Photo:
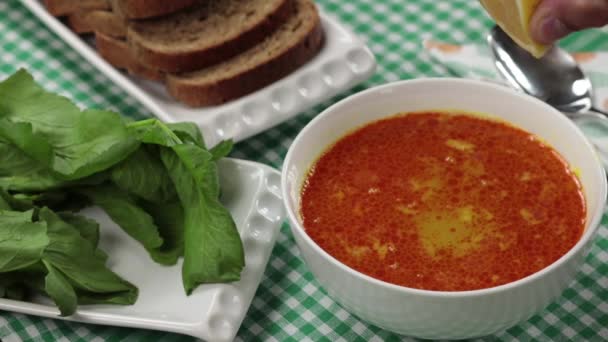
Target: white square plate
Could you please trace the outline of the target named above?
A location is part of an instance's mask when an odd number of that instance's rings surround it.
[[[29,302],[0,299],[0,310],[89,323],[160,330],[181,333],[212,341],[230,341],[234,339],[260,283],[284,218],[284,212],[280,191],[280,174],[275,170],[262,164],[235,159],[224,159],[218,163],[222,191],[222,201],[232,213],[244,245],[246,265],[238,282],[227,284],[200,285],[189,297],[185,295],[181,279],[181,260],[176,266],[166,267],[155,263],[141,245],[130,237],[120,228],[99,208],[86,209],[83,213],[99,222],[101,226],[100,248],[109,255],[108,266],[115,272],[139,288],[138,302],[130,306],[102,305],[80,305],[76,314],[67,318],[59,317],[59,311],[49,299],[41,297]]]
[[[374,73],[376,66],[375,58],[368,48],[351,32],[335,19],[320,11],[321,18],[325,33],[325,44],[319,54],[306,64],[286,77],[252,94],[219,106],[195,109],[187,107],[172,99],[160,83],[145,80],[122,73],[103,60],[86,40],[75,34],[54,17],[49,14],[39,0],[21,0],[25,6],[61,38],[129,94],[138,100],[152,113],[165,122],[191,121],[199,125],[209,145],[212,146],[221,140],[230,138],[240,141],[272,127],[319,103],[364,81]]]

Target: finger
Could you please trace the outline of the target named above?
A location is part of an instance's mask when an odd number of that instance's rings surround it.
[[[546,44],[550,44],[562,38],[572,32],[588,28],[602,26],[608,24],[608,0],[543,0],[537,9],[531,21],[531,34],[534,39],[540,43]]]

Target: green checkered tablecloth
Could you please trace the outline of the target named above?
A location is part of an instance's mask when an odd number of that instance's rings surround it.
[[[448,71],[432,62],[421,48],[421,40],[428,38],[457,43],[481,42],[491,23],[476,0],[317,0],[320,6],[347,24],[367,42],[377,57],[379,65],[376,73],[370,80],[330,101],[322,104],[275,128],[238,144],[232,156],[258,161],[280,168],[288,147],[296,135],[310,119],[339,98],[374,85],[410,78],[449,75]],[[302,261],[288,226],[282,228],[262,282],[236,340],[295,341],[387,341],[410,340],[365,323],[345,311],[326,295]],[[129,116],[139,118],[149,115],[139,105],[47,29],[16,0],[0,0],[0,79],[25,66],[47,89],[65,94],[85,106],[110,108]],[[600,233],[575,282],[550,306],[528,321],[482,341],[506,340],[511,341],[543,340],[548,341],[608,341],[608,228],[602,226]],[[18,341],[192,341],[191,337],[159,332],[79,324],[0,311],[0,339],[7,342]],[[566,48],[573,50],[608,50],[608,31],[594,30],[575,35],[563,41]],[[602,221],[608,226],[608,216]]]

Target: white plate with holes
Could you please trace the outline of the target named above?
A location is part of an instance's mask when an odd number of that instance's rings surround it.
[[[181,260],[176,266],[166,267],[153,262],[143,247],[125,233],[98,208],[86,209],[83,213],[99,222],[101,226],[100,248],[109,255],[108,266],[115,272],[139,288],[138,302],[131,306],[97,305],[80,305],[76,314],[67,318],[59,317],[59,311],[48,299],[40,297],[28,302],[0,299],[0,310],[96,324],[132,327],[182,333],[210,341],[233,341],[260,283],[284,218],[280,187],[280,174],[275,170],[262,164],[235,159],[223,159],[219,164],[220,183],[222,188],[222,203],[227,206],[234,218],[244,244],[246,266],[242,272],[240,281],[229,284],[200,285],[190,296],[186,297],[181,280]]]
[[[252,94],[220,106],[197,109],[186,107],[171,98],[160,83],[148,81],[122,73],[104,61],[87,42],[75,34],[46,11],[40,0],[22,0],[23,4],[46,25],[109,78],[144,105],[153,114],[163,121],[169,122],[190,121],[198,124],[210,146],[224,139],[232,138],[236,141],[240,141],[270,128],[321,102],[366,80],[374,73],[376,66],[375,58],[368,48],[351,32],[335,19],[321,11],[321,18],[325,33],[325,45],[319,54],[312,60],[288,76]]]

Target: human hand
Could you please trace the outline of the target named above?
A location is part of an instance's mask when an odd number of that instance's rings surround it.
[[[595,27],[600,27],[608,24],[608,0],[543,0],[539,5],[531,20],[530,27],[532,38],[538,42],[544,44],[551,44],[558,40],[575,31]]]

